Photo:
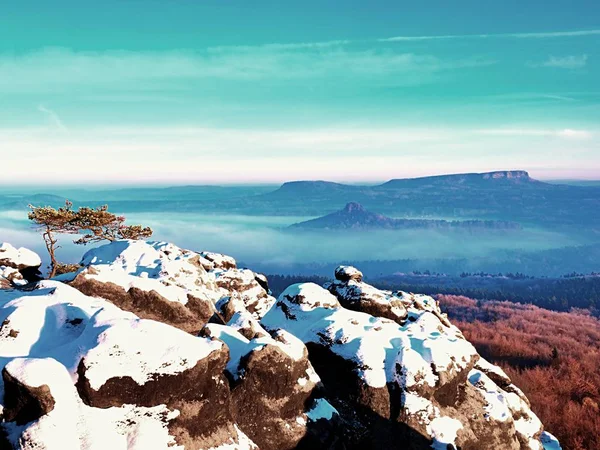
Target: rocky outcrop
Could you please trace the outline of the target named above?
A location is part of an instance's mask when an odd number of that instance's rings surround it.
[[[41,259],[37,254],[30,250],[21,247],[18,249],[7,243],[0,243],[0,288],[8,288],[12,286],[28,284],[28,282],[40,280],[41,276],[39,269],[41,265]]]
[[[270,296],[265,277],[237,266],[232,258],[214,253],[197,253],[159,242],[118,241],[85,253],[79,271],[50,280],[0,290],[0,449],[101,450],[196,449],[430,449],[555,449],[560,447],[531,410],[525,396],[502,370],[482,359],[457,328],[452,325],[430,296],[378,290],[364,282],[359,269],[341,266],[336,271],[336,280],[323,288],[310,282],[291,286],[276,299]]]
[[[362,273],[356,268],[349,266],[339,266],[335,272],[335,281],[325,286],[340,302],[345,308],[366,313],[376,317],[388,318],[402,325],[406,319],[408,314],[404,303],[411,303],[405,297],[395,295],[391,292],[378,290],[367,284],[362,281]]]
[[[364,283],[358,271],[353,268],[339,268],[336,272],[337,281],[328,286],[337,296],[316,285],[308,283],[291,286],[281,294],[275,305],[260,323],[266,328],[283,327],[302,340],[309,347],[310,359],[323,381],[329,399],[349,426],[353,442],[346,445],[352,448],[425,448],[431,445],[435,448],[478,449],[483,441],[496,449],[540,448],[541,424],[505,375],[499,385],[481,371],[484,367],[490,373],[490,365],[483,362],[471,344],[466,341],[458,329],[450,324],[430,297],[380,291]],[[401,299],[406,311],[406,319],[398,322],[385,318],[386,310],[369,308],[370,314],[345,309],[343,303],[362,310],[359,293],[364,301],[375,298],[382,303],[388,298]]]
[[[188,448],[208,448],[231,445],[235,448],[253,448],[254,444],[239,430],[231,414],[230,391],[224,372],[229,356],[228,348],[220,342],[194,336],[163,323],[141,319],[101,299],[89,297],[58,281],[44,281],[28,291],[0,291],[0,320],[8,324],[17,334],[0,333],[0,360],[6,364],[3,370],[3,403],[1,409],[4,429],[12,446],[16,448],[33,448],[42,444],[49,449],[91,448],[142,449],[170,449],[174,444]]]
[[[195,334],[217,314],[215,303],[224,297],[235,295],[255,317],[260,318],[275,300],[257,280],[257,274],[247,269],[238,269],[234,258],[214,253],[196,253],[164,242],[118,241],[92,250],[86,253],[81,261],[82,269],[63,278],[80,291],[90,295],[99,296],[126,310],[134,313],[140,317],[160,321]]]

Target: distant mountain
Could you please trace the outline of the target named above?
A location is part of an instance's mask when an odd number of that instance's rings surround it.
[[[390,216],[420,219],[425,218],[438,219],[465,220],[469,219],[517,222],[524,225],[571,232],[575,229],[592,233],[592,238],[600,234],[600,186],[578,186],[548,183],[534,179],[525,170],[513,170],[482,173],[455,174],[406,179],[395,179],[379,185],[348,185],[323,181],[301,181],[286,183],[275,191],[256,196],[247,206],[255,210],[267,211],[273,214],[316,216],[332,213],[332,205],[340,205],[356,201],[368,209]]]
[[[0,196],[0,209],[8,210],[13,209],[19,210],[22,209],[27,209],[28,205],[32,204],[36,206],[53,206],[55,207],[63,205],[66,199],[60,196],[49,194],[4,194]]]
[[[289,228],[298,229],[347,229],[362,230],[385,229],[393,230],[408,229],[461,229],[466,230],[487,229],[517,230],[522,228],[520,224],[514,222],[504,221],[480,220],[451,221],[443,220],[411,219],[394,219],[366,210],[361,204],[354,202],[349,202],[342,210],[314,219],[294,224]]]
[[[443,175],[404,179],[393,179],[379,186],[382,188],[400,188],[420,186],[445,185],[457,185],[482,187],[487,186],[491,187],[506,184],[525,184],[529,183],[540,184],[543,183],[530,177],[528,172],[523,170],[516,170],[512,171],[497,171],[481,173],[471,173]]]

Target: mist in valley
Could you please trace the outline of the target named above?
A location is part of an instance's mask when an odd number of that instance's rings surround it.
[[[519,271],[518,255],[548,251],[592,243],[589,239],[541,229],[506,230],[470,232],[457,230],[376,230],[372,231],[328,230],[290,230],[288,225],[312,218],[303,216],[258,216],[182,213],[152,213],[127,213],[127,223],[148,225],[154,229],[153,239],[173,242],[182,247],[198,251],[211,251],[232,255],[240,262],[258,270],[273,273],[320,273],[329,271],[329,267],[342,262],[381,261],[406,261],[399,268],[403,270],[429,270],[455,274],[467,269],[473,271],[495,269],[499,271]],[[27,210],[0,211],[0,240],[33,249],[46,259],[46,252],[41,236],[27,219]],[[73,235],[60,235],[59,260],[75,264],[89,247],[73,245]],[[579,269],[565,261],[564,267],[556,268],[556,275]]]

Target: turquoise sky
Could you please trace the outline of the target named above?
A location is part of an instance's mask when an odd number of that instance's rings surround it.
[[[342,1],[267,2],[263,1],[45,1],[7,1],[0,10],[0,157],[4,182],[134,182],[201,183],[279,181],[294,179],[374,180],[442,173],[524,168],[539,178],[600,178],[600,1],[424,1],[420,2]]]

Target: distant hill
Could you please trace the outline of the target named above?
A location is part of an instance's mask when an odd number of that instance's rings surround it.
[[[518,185],[531,183],[536,184],[543,183],[530,177],[528,172],[523,170],[515,170],[513,171],[497,171],[481,173],[471,173],[443,175],[404,179],[393,179],[379,186],[381,188],[401,188],[423,186],[458,185],[466,186],[489,187],[510,184]]]
[[[9,210],[13,209],[18,210],[22,209],[26,210],[29,204],[32,204],[36,206],[53,206],[55,207],[63,205],[66,199],[60,196],[49,194],[5,194],[0,196],[0,209]]]
[[[462,229],[466,230],[487,229],[517,230],[522,228],[519,223],[504,221],[480,220],[452,221],[442,220],[412,219],[399,219],[391,218],[366,210],[361,204],[354,202],[349,202],[342,210],[314,219],[294,224],[289,228],[298,229],[345,229],[362,230],[385,229],[393,230],[406,229]]]
[[[395,179],[379,185],[348,185],[323,181],[300,181],[285,183],[275,191],[256,196],[248,206],[255,210],[262,210],[277,214],[317,216],[336,212],[332,206],[356,202],[371,210],[385,215],[419,219],[424,218],[458,220],[468,220],[472,219],[517,222],[525,226],[530,226],[571,231],[576,229],[589,231],[596,237],[600,231],[600,186],[579,186],[546,183],[533,178],[524,170],[456,174],[404,179]]]

